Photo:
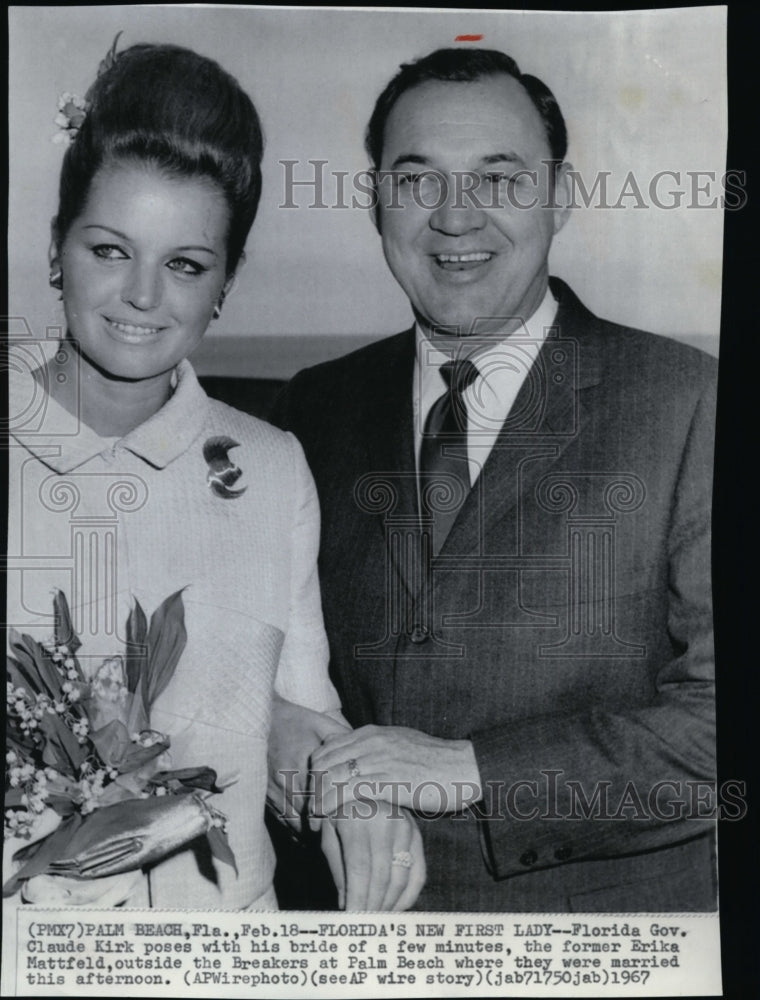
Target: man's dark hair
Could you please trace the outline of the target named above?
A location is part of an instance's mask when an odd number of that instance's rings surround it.
[[[522,85],[541,117],[553,160],[563,162],[567,149],[567,134],[564,119],[556,99],[548,87],[536,77],[521,73],[517,64],[511,57],[497,50],[478,48],[444,48],[436,51],[412,63],[402,64],[399,71],[388,84],[377,101],[366,132],[365,147],[375,168],[380,169],[386,123],[394,105],[405,92],[429,80],[449,82],[472,82],[488,76],[504,74],[514,78]]]

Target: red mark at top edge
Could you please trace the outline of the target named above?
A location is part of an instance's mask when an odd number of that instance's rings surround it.
[[[455,41],[460,42],[474,42],[482,40],[484,36],[481,34],[464,34],[456,36]]]

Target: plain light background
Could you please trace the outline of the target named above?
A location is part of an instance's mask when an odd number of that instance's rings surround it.
[[[9,305],[13,331],[26,326],[36,338],[63,322],[62,307],[48,284],[47,252],[63,147],[52,143],[58,94],[68,91],[83,95],[118,30],[121,49],[142,40],[186,45],[219,61],[251,95],[263,121],[266,139],[262,203],[248,244],[247,261],[220,321],[214,324],[194,359],[200,372],[283,378],[307,364],[408,326],[412,317],[406,298],[389,273],[368,211],[361,209],[310,209],[311,191],[299,189],[296,209],[285,209],[284,159],[297,159],[296,177],[310,177],[309,159],[327,160],[325,202],[335,198],[329,171],[358,172],[368,167],[362,137],[376,97],[401,63],[454,43],[458,34],[483,34],[479,45],[501,49],[552,88],[566,117],[570,139],[568,157],[590,187],[597,170],[606,170],[613,204],[632,170],[645,197],[650,178],[662,170],[714,172],[711,194],[720,194],[727,138],[725,7],[603,13],[176,7],[118,5],[106,7],[11,7],[10,12],[10,108]],[[636,209],[630,197],[622,209],[578,208],[555,241],[551,258],[552,272],[568,281],[589,307],[602,316],[689,341],[717,354],[720,308],[723,214],[720,208]],[[684,175],[678,188],[690,189]]]

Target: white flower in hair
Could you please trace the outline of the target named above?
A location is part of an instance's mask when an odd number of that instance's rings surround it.
[[[89,106],[87,101],[69,92],[65,92],[58,97],[58,112],[55,117],[54,122],[60,130],[52,137],[52,141],[57,144],[63,144],[67,146],[75,139],[78,132],[85,119]]]

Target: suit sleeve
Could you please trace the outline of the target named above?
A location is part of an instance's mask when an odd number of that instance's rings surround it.
[[[686,840],[713,826],[715,817],[714,659],[710,575],[710,519],[714,424],[714,393],[710,389],[698,400],[689,429],[672,504],[668,558],[668,631],[672,656],[658,668],[652,702],[627,712],[592,708],[580,714],[549,713],[513,724],[471,734],[486,796],[477,807],[486,864],[497,878],[578,860],[635,853]]]
[[[295,375],[281,390],[275,399],[271,409],[267,416],[269,422],[283,430],[293,430],[292,424],[291,405],[291,401],[293,397],[293,386],[298,384],[299,379],[299,375]]]

